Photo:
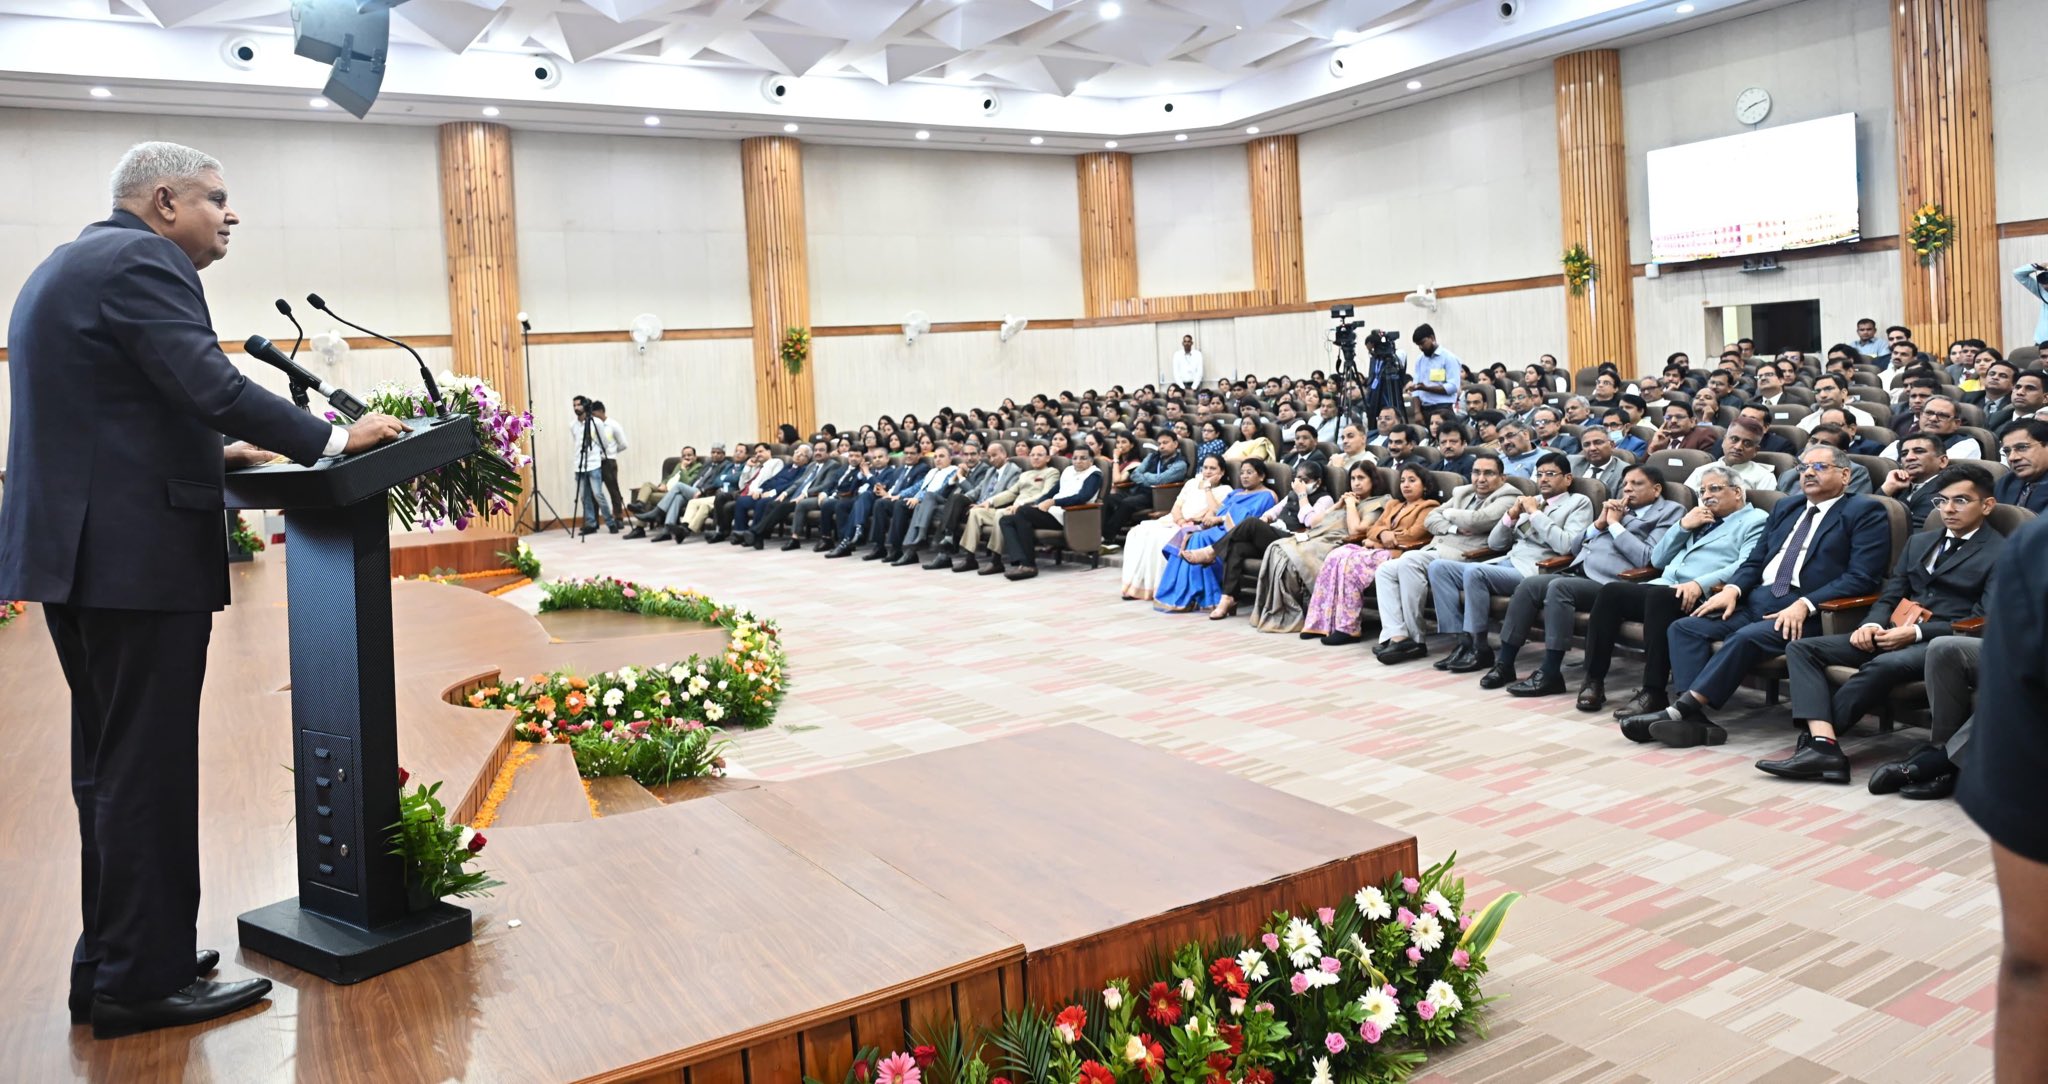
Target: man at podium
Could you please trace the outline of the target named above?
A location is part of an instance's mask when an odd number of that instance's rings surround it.
[[[265,461],[271,448],[302,464],[375,446],[404,432],[397,420],[373,413],[340,430],[245,379],[221,352],[197,272],[226,255],[234,215],[218,161],[191,148],[156,141],[131,147],[113,172],[113,213],[55,251],[29,276],[14,305],[9,334],[12,404],[8,491],[0,516],[0,597],[40,602],[72,697],[72,784],[81,838],[82,931],[74,949],[70,989],[71,1016],[102,1038],[210,1019],[249,1006],[270,991],[268,980],[208,981],[220,955],[197,949],[199,704],[213,612],[227,605],[228,583],[222,522],[224,468]],[[246,442],[222,448],[221,434]]]

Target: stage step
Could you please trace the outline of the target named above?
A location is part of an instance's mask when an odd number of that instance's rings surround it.
[[[517,770],[509,792],[499,806],[493,823],[497,826],[521,826],[589,821],[593,816],[571,751],[566,745],[531,745],[523,747],[536,755]]]
[[[596,802],[598,815],[602,817],[612,817],[661,807],[663,803],[645,787],[625,775],[592,779],[588,781],[591,797]]]
[[[765,785],[762,781],[750,779],[716,778],[700,778],[680,781],[648,789],[662,804],[673,804],[735,792],[760,789]]]

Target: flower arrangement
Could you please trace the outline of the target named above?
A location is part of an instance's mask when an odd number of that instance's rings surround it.
[[[390,512],[409,530],[418,522],[430,530],[446,523],[461,531],[482,515],[512,511],[512,502],[523,490],[518,471],[530,464],[532,458],[521,450],[520,439],[534,427],[531,411],[514,411],[505,406],[491,387],[481,379],[443,371],[438,378],[447,413],[471,415],[481,448],[477,453],[420,476],[388,492]],[[434,405],[425,393],[398,383],[385,383],[373,388],[367,398],[368,409],[403,419],[429,417]],[[330,412],[328,419],[342,425],[343,420]]]
[[[1006,1012],[1000,1027],[967,1034],[956,1025],[909,1037],[912,1049],[883,1058],[874,1047],[858,1052],[845,1084],[1071,1084],[1274,1084],[1279,1080],[1329,1084],[1388,1084],[1406,1079],[1426,1064],[1429,1053],[1481,1032],[1477,1019],[1490,1000],[1479,991],[1489,952],[1518,893],[1508,893],[1474,913],[1466,911],[1464,883],[1450,874],[1456,855],[1419,874],[1361,888],[1351,899],[1304,914],[1276,913],[1255,939],[1186,945],[1141,980],[1119,979],[1059,1007]]]
[[[405,789],[410,774],[400,768],[400,820],[390,827],[393,853],[402,859],[409,900],[416,911],[448,896],[481,896],[504,884],[481,871],[466,868],[486,846],[486,837],[467,826],[450,823],[445,808],[436,796],[441,782]]]
[[[509,566],[527,579],[538,580],[541,572],[541,562],[535,553],[526,542],[520,541],[513,552],[499,552],[495,555],[506,560]]]
[[[800,374],[809,354],[811,339],[809,330],[798,325],[787,328],[779,347],[779,355],[788,372],[792,375]]]
[[[1582,296],[1587,285],[1597,280],[1600,270],[1582,243],[1575,244],[1563,253],[1562,261],[1567,285],[1574,296]]]
[[[0,627],[5,627],[26,612],[26,607],[23,602],[0,600]]]
[[[238,553],[252,554],[266,549],[266,542],[251,529],[242,514],[236,513],[234,525],[229,537],[230,546]]]
[[[1927,203],[1916,210],[1907,237],[1921,265],[1928,265],[1953,242],[1954,220],[1937,203]]]

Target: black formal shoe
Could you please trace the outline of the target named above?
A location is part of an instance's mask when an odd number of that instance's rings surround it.
[[[862,557],[862,561],[873,561],[885,559],[886,554],[886,549],[879,547],[869,549]]]
[[[1936,800],[1950,797],[1954,794],[1959,776],[1954,772],[1948,772],[1923,782],[1916,782],[1901,787],[1898,793],[1904,798],[1915,800]]]
[[[1607,704],[1603,681],[1588,680],[1580,688],[1576,702],[1576,709],[1585,713],[1595,713]]]
[[[804,542],[800,539],[792,536],[780,549],[785,552],[794,551],[801,549]]]
[[[579,537],[586,536],[596,533],[599,528],[593,527],[585,527],[578,530]]]
[[[1346,646],[1358,642],[1360,637],[1337,629],[1320,637],[1321,643],[1326,646]]]
[[[821,537],[812,548],[812,552],[822,553],[827,552],[833,548],[834,544],[829,537]]]
[[[1006,579],[1014,581],[1027,580],[1036,576],[1040,573],[1035,564],[1013,566],[1003,573]]]
[[[1321,639],[1324,634],[1320,634],[1308,631],[1303,631],[1298,634],[1298,638],[1302,640],[1316,640]],[[1376,646],[1375,654],[1379,653]]]
[[[659,542],[671,540],[674,536],[673,531],[669,528],[664,526],[656,530],[653,534],[649,535],[649,542]]]
[[[1516,675],[1512,665],[1506,664],[1504,660],[1495,662],[1479,680],[1479,688],[1487,690],[1499,689],[1516,683]]]
[[[765,549],[765,538],[758,534],[750,535],[753,550],[754,549],[758,551]]]
[[[1390,640],[1377,640],[1371,650],[1376,658],[1385,654],[1394,642]]]
[[[680,525],[670,533],[669,540],[675,544],[680,545],[692,534],[688,528]]]
[[[1428,649],[1419,638],[1402,641],[1391,642],[1388,650],[1378,656],[1378,661],[1386,665],[1393,665],[1426,657],[1428,653]]]
[[[1006,571],[1001,556],[991,553],[989,562],[979,568],[978,573],[985,576],[990,575],[1002,574]]]
[[[1506,687],[1509,694],[1516,697],[1540,697],[1560,695],[1566,692],[1567,688],[1562,674],[1540,669],[1526,678]]]
[[[1613,712],[1614,718],[1625,719],[1634,716],[1664,712],[1669,706],[1669,700],[1662,691],[1645,688],[1638,691],[1635,696]]]
[[[1681,718],[1671,719],[1667,714],[1663,719],[1651,722],[1649,728],[1650,736],[1668,747],[1675,748],[1688,748],[1702,745],[1717,746],[1726,743],[1726,730],[1711,721],[1690,699],[1681,698],[1679,705]]]
[[[1450,654],[1433,664],[1433,668],[1439,671],[1449,671],[1454,663],[1468,660],[1472,657],[1473,645],[1469,634],[1458,634],[1456,646]]]
[[[901,548],[892,546],[885,551],[884,560],[894,564],[899,560],[903,552]]]
[[[1472,673],[1491,668],[1495,661],[1493,650],[1481,640],[1476,637],[1472,644],[1461,648],[1459,654],[1454,654],[1444,670],[1453,673]]]
[[[1623,736],[1636,743],[1649,743],[1655,740],[1650,731],[1651,726],[1658,722],[1668,720],[1669,716],[1662,710],[1631,715],[1620,720],[1620,729]]]
[[[91,1022],[92,993],[88,990],[84,991],[73,990],[67,1000],[71,1023],[75,1025],[83,1025]],[[214,949],[199,949],[195,955],[195,977],[201,977],[215,970],[219,964],[220,954]]]
[[[607,526],[608,533],[613,534],[619,534],[622,529],[622,523],[612,523]]]
[[[907,549],[900,552],[898,556],[889,564],[893,567],[910,566],[920,564],[917,552],[911,549]]]
[[[641,538],[646,536],[648,532],[644,524],[636,524],[631,531],[627,532],[624,536],[626,540],[632,540]]]
[[[826,559],[834,559],[848,557],[853,553],[854,547],[850,541],[840,543],[826,554]]]
[[[1850,767],[1848,759],[1834,743],[1809,742],[1787,758],[1757,761],[1755,766],[1761,771],[1783,778],[1802,781],[1821,781],[1846,785],[1850,780]]]
[[[720,542],[725,537],[714,528],[703,533],[702,537],[704,542],[708,545]]]
[[[220,982],[196,978],[190,985],[167,997],[148,1001],[120,1002],[96,996],[91,1007],[93,1035],[97,1039],[108,1039],[162,1028],[194,1024],[233,1013],[256,1003],[272,990],[272,982],[267,979],[258,978],[235,982]]]
[[[740,531],[736,532],[729,532],[721,538],[728,544],[744,547],[748,545],[748,537],[746,532]]]

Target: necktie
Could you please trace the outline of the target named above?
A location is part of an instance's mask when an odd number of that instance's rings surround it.
[[[1937,568],[1946,558],[1960,546],[1962,540],[1952,535],[1944,535],[1933,561],[1933,567]]]
[[[1790,592],[1799,555],[1804,546],[1811,527],[1816,509],[1810,505],[1802,512],[1799,522],[1781,554],[1779,566],[1770,586],[1773,597],[1782,597]]]
[[[2021,507],[2030,507],[2029,502],[2036,483],[2032,482],[2028,482],[2021,487],[2019,494],[2018,503]]]

